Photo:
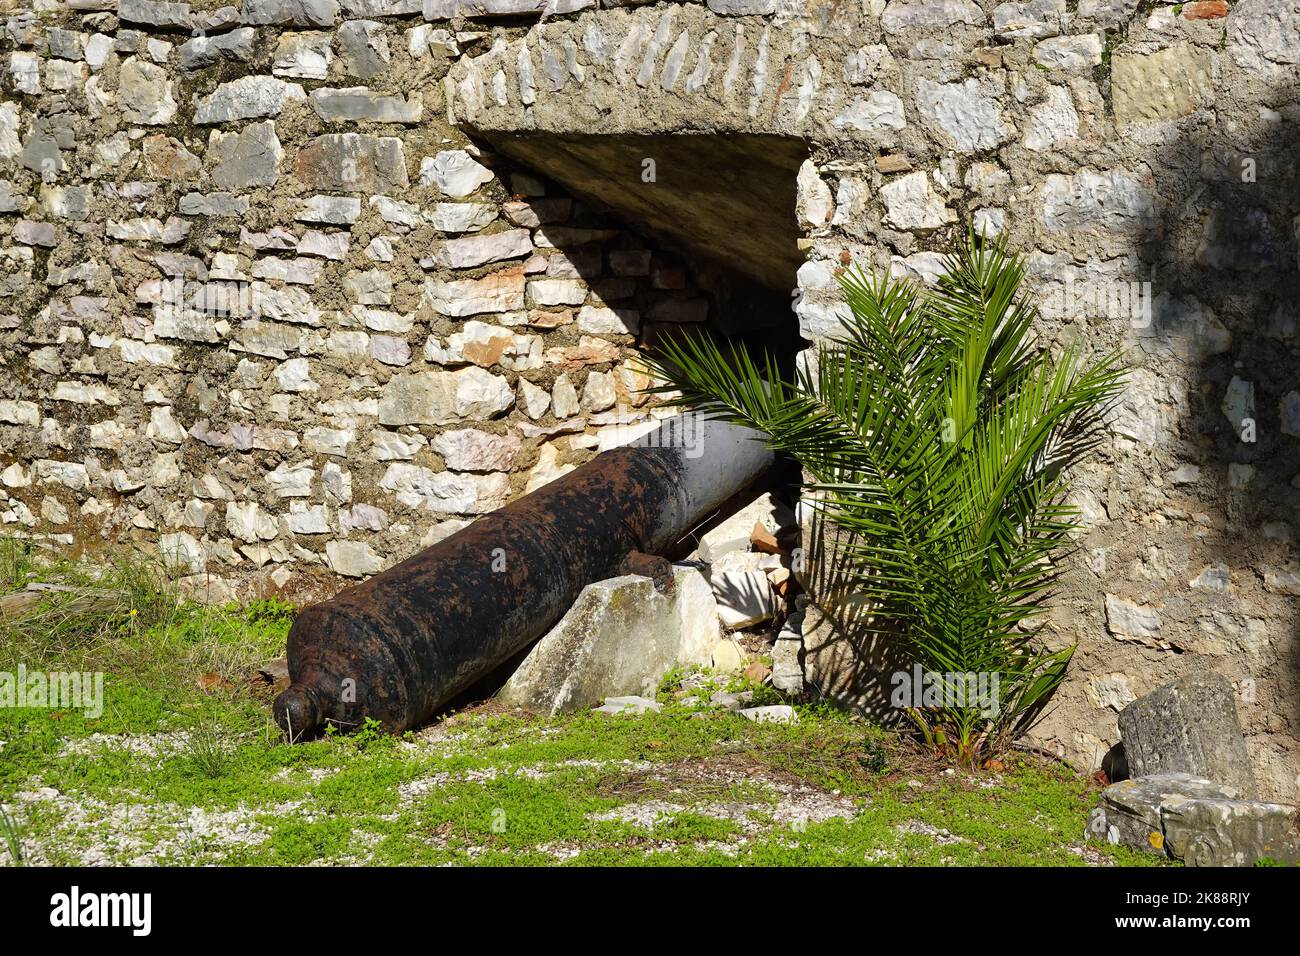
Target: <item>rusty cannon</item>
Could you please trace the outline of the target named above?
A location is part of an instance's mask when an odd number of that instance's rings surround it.
[[[671,418],[633,443],[598,454],[592,461],[488,515],[406,561],[301,612],[288,635],[289,686],[274,702],[275,719],[293,741],[312,734],[328,722],[350,730],[372,717],[393,733],[424,723],[455,696],[538,639],[560,619],[588,584],[624,573],[655,573],[656,561],[646,558],[673,546],[770,466],[774,458],[756,431],[688,414]]]

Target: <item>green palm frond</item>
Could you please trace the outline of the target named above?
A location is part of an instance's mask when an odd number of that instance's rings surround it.
[[[850,268],[837,276],[850,313],[834,340],[823,343],[790,381],[782,377],[770,355],[756,362],[746,350],[698,336],[669,340],[645,364],[671,403],[765,432],[768,445],[799,460],[810,477],[805,493],[825,521],[847,533],[841,555],[845,576],[858,598],[876,609],[863,626],[902,636],[910,655],[928,671],[998,674],[1002,704],[995,718],[970,707],[949,707],[934,715],[911,714],[963,759],[1010,732],[1041,707],[1064,676],[1073,648],[1050,652],[1037,646],[1033,623],[1046,609],[1078,515],[1066,502],[1068,471],[1092,453],[1101,439],[1103,415],[1123,385],[1116,354],[1089,359],[1075,347],[1054,358],[1032,335],[1038,310],[1021,289],[1025,265],[1004,243],[968,233],[932,289]]]

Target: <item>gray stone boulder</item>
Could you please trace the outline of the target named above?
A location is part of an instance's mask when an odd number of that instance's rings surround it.
[[[1297,807],[1242,799],[1234,788],[1183,773],[1168,773],[1128,780],[1111,785],[1103,793],[1100,806],[1092,810],[1085,833],[1092,838],[1180,860],[1189,866],[1248,866],[1265,857],[1283,863],[1300,863],[1300,833],[1297,829]]]
[[[1188,866],[1251,866],[1263,858],[1287,864],[1300,864],[1300,831],[1296,830],[1300,807],[1250,800],[1205,799],[1167,802],[1162,814],[1166,850],[1173,858],[1181,860]]]
[[[1255,783],[1235,706],[1233,684],[1223,675],[1198,672],[1162,686],[1129,704],[1119,715],[1118,722],[1130,776],[1135,778],[1159,774],[1180,773],[1215,781],[1233,789],[1239,796],[1250,797],[1255,795]]]
[[[660,594],[649,577],[627,575],[587,585],[567,614],[534,646],[498,695],[503,702],[550,715],[590,708],[607,699],[639,694],[652,697],[660,681],[671,668],[693,664],[709,665],[712,648],[721,636],[716,604],[709,584],[696,568],[675,564],[673,593]]]
[[[1172,773],[1122,781],[1108,787],[1103,793],[1100,806],[1091,811],[1087,828],[1088,835],[1115,845],[1122,845],[1163,855],[1165,851],[1162,812],[1166,800],[1211,799],[1234,799],[1238,794],[1230,788],[1183,773]]]

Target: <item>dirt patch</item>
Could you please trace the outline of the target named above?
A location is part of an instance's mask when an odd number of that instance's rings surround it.
[[[751,834],[767,827],[819,822],[835,818],[852,819],[858,809],[853,801],[842,795],[813,787],[797,778],[736,755],[653,766],[610,774],[597,785],[599,794],[632,801],[610,812],[593,816],[592,820],[618,820],[651,829],[659,823],[686,812],[732,821]]]

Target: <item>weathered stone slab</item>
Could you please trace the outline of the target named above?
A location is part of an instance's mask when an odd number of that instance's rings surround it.
[[[279,38],[271,70],[276,75],[307,79],[326,79],[333,56],[330,33],[285,33]]]
[[[640,315],[636,311],[622,308],[618,309],[584,306],[578,312],[578,325],[581,332],[596,334],[636,334],[640,326]]]
[[[382,137],[353,133],[321,135],[299,152],[296,163],[296,176],[311,188],[333,190],[378,193],[389,192],[406,187],[408,182],[402,141],[395,137]]]
[[[449,424],[462,419],[486,419],[510,407],[514,393],[505,378],[493,375],[476,366],[452,372],[426,371],[394,376],[384,387],[379,404],[379,421],[385,425],[424,424]]]
[[[251,125],[241,132],[227,134],[216,130],[211,134],[206,158],[211,165],[211,178],[216,185],[225,189],[236,190],[273,185],[278,177],[278,167],[283,154],[271,121]]]
[[[832,119],[832,126],[838,129],[852,129],[866,132],[893,129],[903,129],[906,125],[905,113],[902,101],[897,95],[889,91],[877,90],[865,98],[856,98]]]
[[[1027,0],[1027,2],[1008,2],[1000,4],[992,10],[994,31],[1002,38],[1041,38],[1055,35],[1060,32],[1063,21],[1067,15],[1065,0]]]
[[[424,7],[424,0],[342,0],[343,13],[351,17],[401,16],[421,13]]]
[[[719,636],[717,612],[709,585],[696,569],[679,565],[674,566],[674,593],[662,595],[647,576],[627,575],[588,585],[564,618],[536,644],[500,692],[502,701],[548,714],[566,713],[592,706],[607,698],[635,694],[651,696],[668,669],[687,664],[709,664],[711,647]]]
[[[337,32],[337,39],[341,50],[346,74],[368,80],[382,73],[391,61],[391,55],[382,26],[377,22],[365,20],[346,21]]]
[[[191,12],[189,3],[162,2],[164,0],[120,0],[117,6],[118,16],[122,21],[150,26],[168,28],[191,29]]]
[[[1224,676],[1212,673],[1195,673],[1160,687],[1130,704],[1120,714],[1118,720],[1130,773],[1135,777],[1169,773],[1183,773],[1212,780],[1232,788],[1240,795],[1249,797],[1255,793],[1255,783],[1236,711],[1232,683]]]
[[[941,195],[933,189],[929,175],[923,171],[918,171],[893,179],[880,189],[880,194],[887,210],[886,221],[889,225],[908,230],[931,231],[957,219],[955,212],[946,206]]]
[[[447,514],[480,514],[492,511],[504,504],[510,490],[508,475],[498,473],[485,475],[437,471],[400,461],[389,465],[379,484],[384,490],[393,492],[397,500],[409,507]]]
[[[221,85],[209,96],[200,101],[194,115],[194,123],[201,125],[217,124],[236,120],[278,116],[289,99],[305,99],[303,87],[272,77],[252,75],[239,78]]]
[[[521,440],[513,435],[496,435],[476,429],[461,429],[441,433],[430,442],[431,448],[443,457],[447,468],[458,471],[490,472],[495,471],[505,472],[511,469],[521,447]]]
[[[464,317],[491,312],[501,312],[522,309],[525,304],[525,280],[523,274],[495,274],[476,280],[455,280],[451,281],[431,280],[426,283],[425,296],[431,307],[441,314],[453,317]]]
[[[1116,123],[1170,121],[1194,112],[1212,96],[1214,88],[1210,53],[1185,43],[1180,43],[1151,54],[1117,56],[1113,58],[1111,87]]]
[[[486,203],[463,202],[465,203],[436,203],[433,212],[425,215],[434,228],[442,232],[455,233],[473,232],[485,227],[498,217],[498,209],[494,204]]]
[[[145,125],[163,125],[170,122],[177,112],[177,104],[172,94],[172,84],[166,71],[161,66],[131,57],[122,64],[119,85],[119,101],[124,115],[129,122]]]
[[[1159,648],[1167,649],[1169,645],[1160,636],[1163,621],[1156,609],[1124,599],[1112,594],[1105,594],[1105,606],[1108,631],[1118,640],[1136,642]]]
[[[1261,858],[1288,864],[1300,863],[1300,836],[1296,822],[1300,809],[1294,806],[1246,800],[1193,799],[1184,801],[1166,801],[1162,811],[1165,847],[1169,855],[1189,866],[1252,866]]]
[[[707,6],[714,13],[727,16],[767,16],[776,12],[777,6],[777,0],[707,0]]]
[[[386,95],[373,92],[367,87],[324,88],[313,91],[310,98],[314,110],[320,118],[328,122],[349,121],[366,121],[409,124],[419,122],[423,114],[422,102],[418,94],[408,99],[398,95]]]
[[[1033,51],[1035,60],[1041,67],[1072,72],[1084,72],[1100,64],[1102,60],[1103,44],[1099,34],[1082,34],[1079,35],[1051,37],[1036,44]]]
[[[1283,863],[1300,863],[1300,833],[1295,806],[1240,799],[1236,789],[1186,773],[1169,773],[1134,778],[1111,785],[1103,793],[1100,806],[1091,812],[1085,832],[1092,838],[1182,860],[1188,866],[1249,866],[1264,858]]]
[[[378,572],[384,568],[386,562],[373,549],[369,544],[363,541],[334,540],[327,543],[326,548],[327,559],[330,567],[335,573],[350,577],[364,577]]]
[[[713,572],[710,578],[722,622],[729,631],[753,626],[773,618],[776,608],[775,597],[765,571],[736,569]]]
[[[470,268],[490,263],[528,256],[533,250],[530,231],[526,229],[514,229],[492,234],[488,236],[474,236],[448,240],[438,254],[439,259],[452,269]]]
[[[1090,813],[1087,829],[1089,835],[1116,845],[1123,845],[1158,854],[1164,854],[1164,834],[1160,812],[1166,800],[1207,799],[1234,799],[1239,793],[1228,787],[1184,773],[1169,773],[1127,780],[1112,785],[1103,792],[1101,805]]]
[[[1077,10],[1078,18],[1090,20],[1100,25],[1115,26],[1127,23],[1139,5],[1139,0],[1079,0]],[[1063,1],[1060,8],[1063,17],[1065,12]]]
[[[968,152],[992,149],[1008,138],[1012,132],[999,107],[999,90],[996,85],[971,78],[962,83],[936,84],[922,77],[917,82],[917,107],[925,123],[933,130],[947,134],[959,151]]]
[[[182,44],[179,49],[180,67],[183,71],[192,71],[204,68],[223,61],[234,62],[247,62],[252,59],[257,31],[249,26],[211,37],[204,36],[196,37]]]
[[[339,6],[338,0],[242,0],[243,22],[252,25],[286,25],[328,27],[333,25],[337,17]]]
[[[893,34],[912,29],[943,29],[960,24],[983,25],[987,19],[979,6],[970,0],[893,0],[886,7],[880,22],[885,32]]]
[[[360,200],[355,197],[340,197],[325,195],[316,195],[306,199],[296,217],[300,221],[339,225],[349,225],[356,222],[361,212]]]

